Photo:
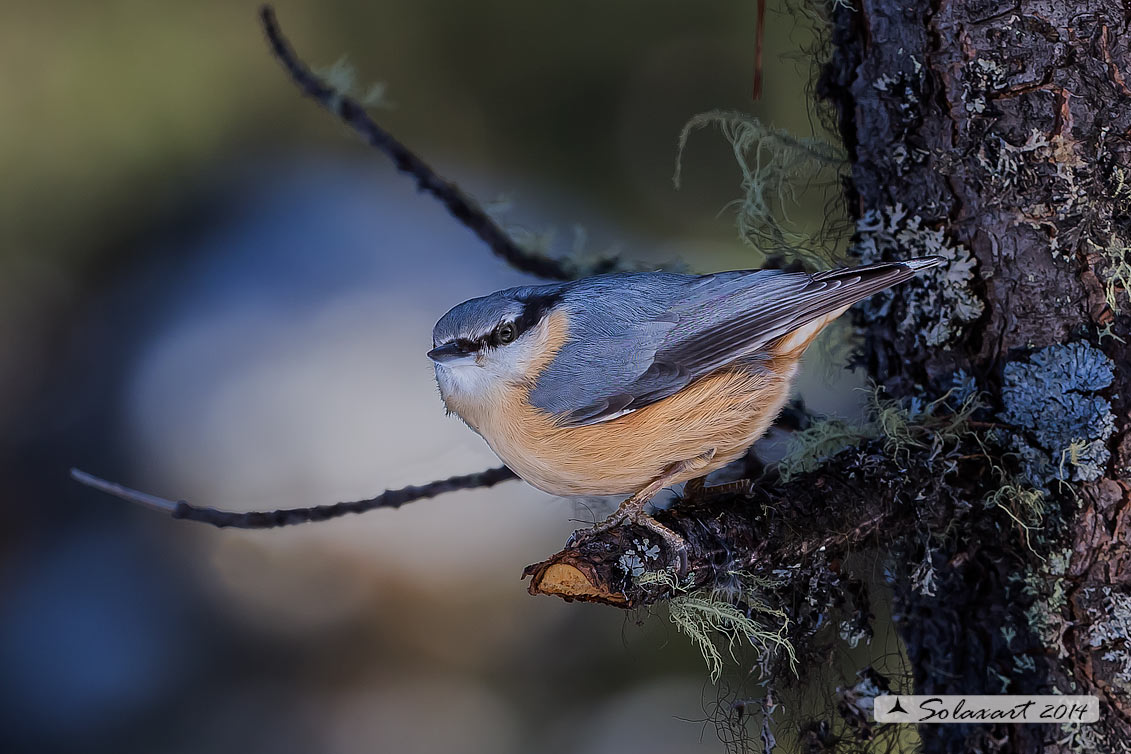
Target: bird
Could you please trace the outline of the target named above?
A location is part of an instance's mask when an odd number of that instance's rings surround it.
[[[664,488],[682,483],[702,491],[706,475],[739,458],[767,431],[787,401],[803,352],[823,329],[855,303],[944,262],[941,257],[922,257],[813,273],[766,269],[735,270],[702,275],[661,272],[611,273],[566,282],[511,288],[459,303],[435,324],[430,357],[444,408],[480,435],[511,470],[534,487],[558,496],[629,495],[610,517],[587,531],[594,534],[628,522],[652,531],[684,558],[686,540],[645,513],[645,505]]]

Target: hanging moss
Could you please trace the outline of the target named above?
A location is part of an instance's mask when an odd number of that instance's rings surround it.
[[[839,147],[817,139],[797,137],[783,130],[768,127],[755,117],[740,112],[715,110],[696,115],[687,122],[680,133],[673,182],[677,190],[681,183],[683,151],[693,130],[713,125],[719,127],[731,146],[742,176],[741,189],[744,196],[730,205],[735,209],[736,224],[740,238],[761,251],[798,259],[812,268],[834,266],[844,261],[806,234],[793,231],[789,213],[799,196],[821,173],[829,173],[829,184],[834,185],[848,158]]]
[[[719,644],[720,639],[733,660],[738,645],[748,644],[763,654],[779,651],[786,652],[791,669],[796,669],[796,655],[787,635],[789,619],[785,611],[772,605],[762,592],[773,585],[746,572],[730,572],[728,582],[710,588],[688,589],[678,584],[669,571],[649,571],[641,574],[636,580],[637,586],[670,589],[674,594],[667,603],[670,619],[680,632],[688,636],[703,655],[713,682],[717,682],[721,676],[724,656]]]

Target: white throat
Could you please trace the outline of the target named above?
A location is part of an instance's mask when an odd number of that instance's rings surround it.
[[[465,413],[468,408],[489,400],[494,390],[499,387],[497,376],[492,374],[490,370],[478,365],[472,360],[461,363],[436,364],[435,369],[437,381],[442,399],[448,408],[466,419]]]

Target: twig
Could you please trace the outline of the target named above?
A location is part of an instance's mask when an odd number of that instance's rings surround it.
[[[265,5],[260,8],[261,22],[272,51],[300,90],[336,116],[372,146],[390,158],[399,172],[407,173],[415,179],[419,190],[429,193],[443,204],[453,217],[477,235],[496,254],[517,270],[548,279],[567,280],[586,274],[608,271],[616,266],[615,260],[603,260],[591,269],[582,269],[567,260],[558,260],[534,253],[520,246],[472,199],[451,182],[444,180],[423,160],[373,120],[362,105],[346,93],[333,88],[313,73],[296,54],[282,33],[271,6]]]
[[[508,467],[502,466],[479,472],[436,481],[420,486],[411,486],[384,492],[376,497],[364,500],[301,508],[254,512],[233,512],[194,506],[182,500],[175,501],[135,490],[91,475],[78,469],[71,469],[71,475],[76,481],[128,501],[162,512],[171,514],[173,518],[190,520],[217,526],[250,529],[271,528],[331,519],[349,514],[364,512],[379,508],[396,508],[406,503],[435,496],[452,491],[488,487],[517,477]]]

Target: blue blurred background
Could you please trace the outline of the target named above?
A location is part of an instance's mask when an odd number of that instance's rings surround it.
[[[80,487],[66,477],[70,465],[166,496],[233,509],[289,507],[348,499],[498,464],[482,440],[441,410],[426,352],[434,320],[463,299],[531,280],[509,269],[332,118],[300,97],[264,47],[253,2],[108,0],[23,3],[0,1],[0,540],[0,750],[7,752],[528,752],[718,752],[716,692],[696,651],[660,617],[528,597],[519,576],[523,566],[555,551],[574,528],[605,515],[610,503],[554,499],[518,482],[322,524],[261,532],[222,531],[170,520]],[[277,3],[279,20],[304,59],[319,67],[347,54],[362,82],[384,81],[395,108],[377,112],[379,120],[482,202],[509,197],[505,222],[538,234],[556,228],[555,251],[569,253],[580,226],[588,249],[659,263],[679,258],[696,271],[758,266],[761,256],[738,241],[725,205],[739,194],[730,146],[714,131],[693,136],[679,193],[671,187],[676,137],[688,117],[716,107],[744,110],[803,136],[814,133],[807,102],[812,36],[773,2],[768,10],[765,98],[750,102],[756,2],[337,0]],[[801,389],[817,409],[837,405],[813,369]],[[801,225],[821,226],[823,206],[797,209]]]

